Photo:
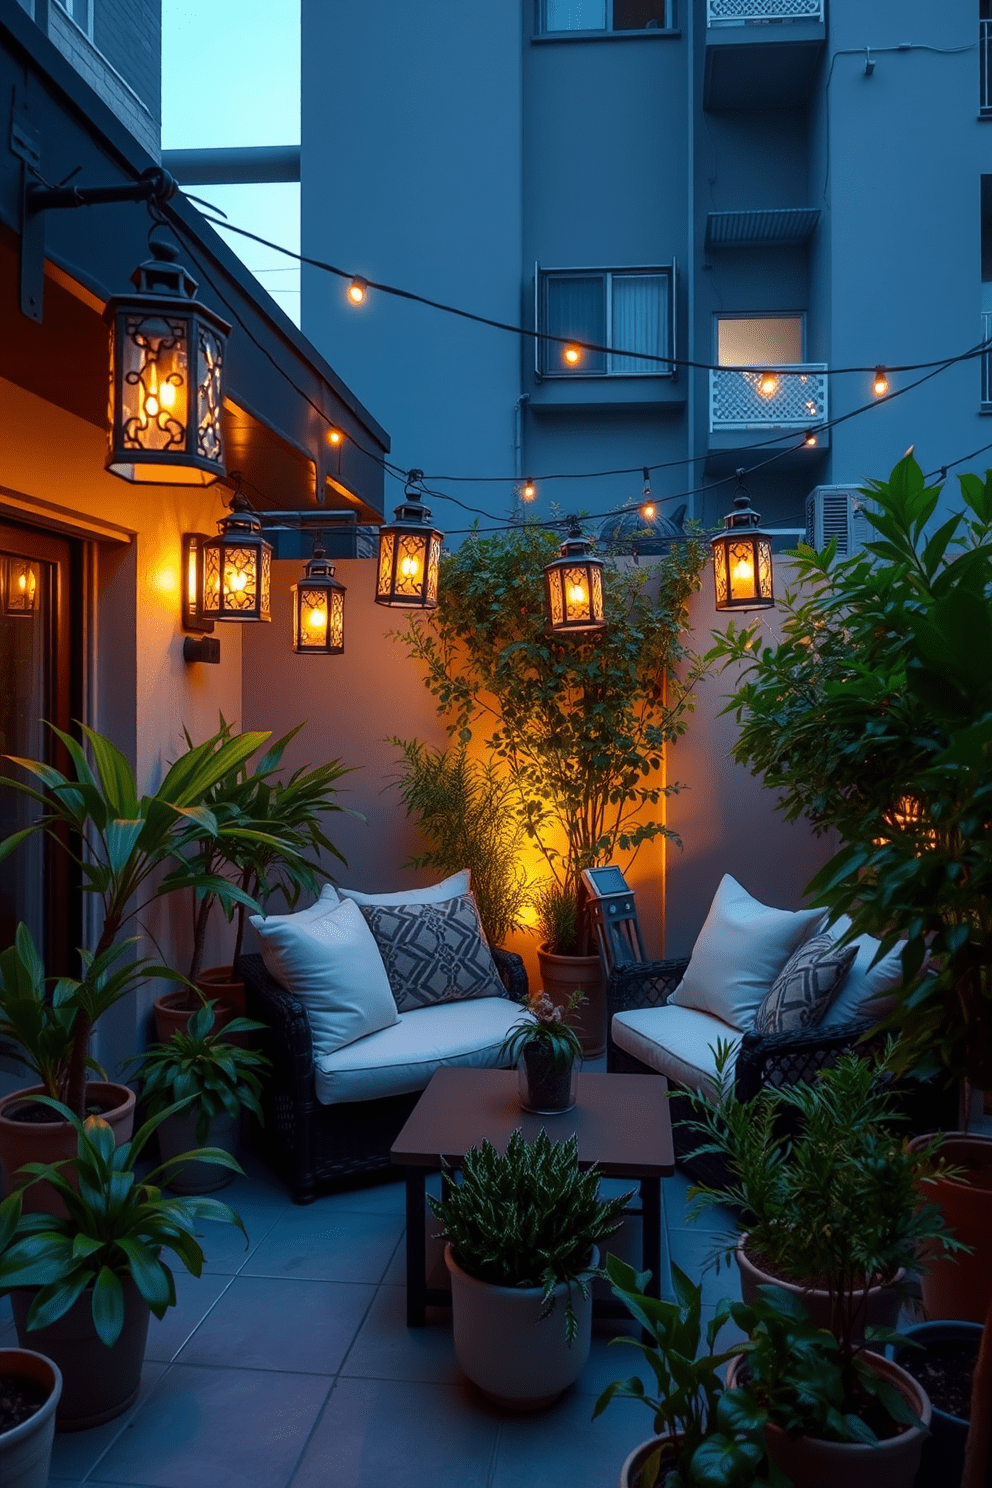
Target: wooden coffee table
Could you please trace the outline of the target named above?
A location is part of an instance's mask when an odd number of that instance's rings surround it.
[[[391,1149],[393,1162],[404,1167],[406,1183],[407,1326],[424,1326],[427,1305],[451,1305],[448,1291],[426,1285],[425,1182],[427,1172],[439,1170],[443,1159],[452,1168],[460,1167],[466,1152],[486,1138],[501,1152],[516,1127],[531,1141],[545,1128],[554,1141],[576,1135],[579,1167],[597,1166],[604,1176],[639,1180],[641,1209],[642,1225],[642,1269],[652,1271],[651,1292],[659,1297],[663,1270],[667,1278],[667,1256],[663,1255],[661,1180],[675,1171],[666,1079],[660,1076],[604,1073],[579,1073],[577,1106],[567,1114],[542,1116],[525,1113],[519,1105],[517,1071],[444,1068],[436,1072]],[[597,1310],[612,1313],[623,1308],[614,1302],[597,1303]]]

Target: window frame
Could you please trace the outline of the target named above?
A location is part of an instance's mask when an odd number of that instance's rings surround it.
[[[92,43],[94,42],[94,15],[96,0],[86,0],[86,23],[84,24],[73,14],[70,8],[76,0],[55,0],[55,3],[68,20]]]
[[[535,0],[535,34],[541,38],[562,39],[573,39],[606,38],[611,36],[628,37],[649,37],[677,33],[677,0],[665,0],[666,20],[664,25],[653,28],[621,29],[616,31],[612,25],[614,9],[614,0],[605,0],[607,23],[605,28],[564,30],[549,29],[547,25],[547,12],[548,0]]]
[[[712,363],[723,371],[733,371],[737,364],[722,365],[719,360],[719,326],[721,321],[740,320],[798,320],[800,324],[801,342],[801,360],[796,363],[774,365],[806,366],[808,358],[807,333],[807,312],[800,310],[768,311],[747,311],[729,312],[721,311],[713,311],[712,354]],[[763,367],[765,363],[752,363],[750,364],[739,364],[742,369]]]
[[[669,263],[652,265],[545,267],[535,262],[534,280],[535,302],[534,308],[535,326],[540,333],[548,327],[546,285],[552,278],[573,276],[602,277],[605,281],[605,318],[607,347],[612,347],[612,281],[614,276],[652,275],[666,278],[668,293],[668,363],[646,371],[613,370],[610,365],[614,354],[612,350],[607,351],[607,365],[603,370],[544,365],[549,343],[535,336],[535,374],[538,380],[551,379],[575,380],[585,378],[617,379],[624,378],[664,378],[674,381],[678,373],[673,360],[677,343],[676,302],[677,263],[674,257]]]

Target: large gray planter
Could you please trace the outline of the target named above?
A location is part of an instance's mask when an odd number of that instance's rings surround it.
[[[49,1392],[47,1400],[37,1412],[18,1426],[0,1433],[0,1483],[5,1488],[47,1488],[57,1406],[62,1392],[62,1376],[54,1361],[35,1351],[18,1348],[0,1348],[0,1375],[19,1376],[38,1384]]]
[[[195,1135],[196,1117],[180,1113],[166,1118],[157,1129],[161,1157],[164,1161],[181,1155],[199,1146],[214,1146],[235,1156],[238,1151],[240,1120],[225,1113],[212,1119],[206,1142],[198,1143]],[[227,1186],[235,1176],[233,1170],[216,1164],[193,1160],[171,1169],[166,1185],[171,1191],[188,1195],[209,1193]]]

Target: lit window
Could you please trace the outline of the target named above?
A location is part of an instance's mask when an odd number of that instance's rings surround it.
[[[547,34],[556,34],[600,32],[630,32],[660,30],[670,30],[674,25],[674,0],[542,0],[543,31]]]
[[[621,270],[546,271],[538,273],[538,323],[541,331],[557,340],[538,341],[537,370],[544,376],[672,375],[671,344],[673,271],[670,267]],[[605,348],[599,351],[586,349],[588,345]]]
[[[722,367],[744,366],[749,367],[782,366],[802,363],[803,321],[799,316],[741,317],[717,318],[717,362]]]

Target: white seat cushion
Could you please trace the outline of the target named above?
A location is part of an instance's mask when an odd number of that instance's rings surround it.
[[[882,1020],[893,1010],[896,1000],[892,993],[903,981],[901,945],[897,945],[873,967],[871,963],[881,942],[869,935],[863,935],[851,943],[858,949],[846,979],[822,1020],[820,1027],[835,1027],[848,1022],[868,1018]],[[850,927],[851,920],[842,915],[826,932],[838,940]]]
[[[731,875],[724,875],[695,944],[687,971],[671,999],[675,1005],[710,1014],[742,1032],[750,1029],[759,1006],[792,954],[819,928],[825,916],[822,909],[791,912],[767,906],[754,899]]]
[[[342,887],[338,891],[341,897],[352,900],[359,905],[374,906],[432,904],[466,894],[470,888],[470,870],[465,868],[437,884],[422,888],[372,894]]]
[[[699,1090],[711,1096],[715,1093],[713,1082],[716,1070],[716,1046],[720,1040],[732,1043],[731,1068],[734,1064],[741,1039],[740,1032],[713,1015],[670,1003],[661,1007],[629,1010],[613,1015],[612,1036],[617,1046],[657,1072],[686,1087]]]
[[[500,1058],[500,1049],[511,1028],[520,1020],[523,1008],[509,998],[497,997],[437,1004],[400,1014],[398,1022],[332,1053],[315,1058],[315,1082],[317,1099],[324,1104],[370,1100],[424,1089],[435,1071],[440,1067],[491,1068],[506,1066],[507,1061]]]

